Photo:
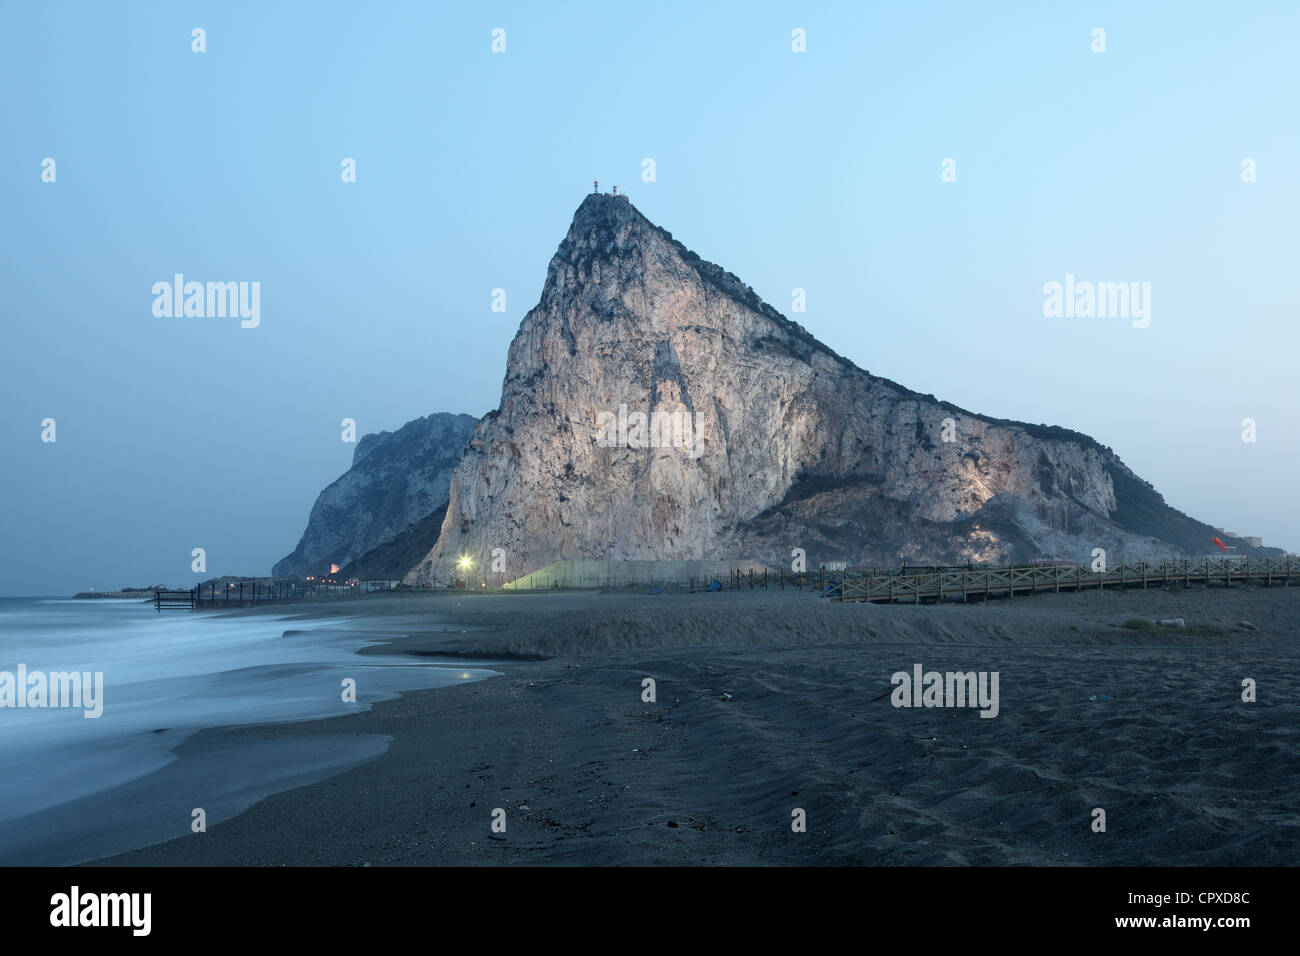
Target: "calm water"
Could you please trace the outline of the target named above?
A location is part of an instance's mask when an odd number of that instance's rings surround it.
[[[67,864],[189,833],[190,808],[202,805],[211,825],[273,792],[306,783],[376,757],[387,746],[387,738],[360,734],[237,742],[178,760],[174,749],[201,728],[310,719],[350,713],[408,690],[443,686],[488,677],[496,672],[459,663],[390,655],[358,656],[359,648],[405,633],[415,622],[401,618],[300,621],[268,616],[225,618],[181,611],[157,613],[150,604],[116,600],[0,599],[0,671],[83,671],[103,671],[103,716],[86,719],[82,709],[0,709],[0,863]],[[357,703],[343,703],[341,681],[355,679]],[[430,629],[427,616],[418,627]]]

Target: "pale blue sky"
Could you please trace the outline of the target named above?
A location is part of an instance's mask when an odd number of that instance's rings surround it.
[[[482,414],[497,404],[507,347],[592,179],[621,184],[639,209],[701,255],[726,266],[787,315],[793,287],[807,289],[808,312],[791,316],[864,368],[984,414],[1067,426],[1092,434],[1193,517],[1300,549],[1294,477],[1299,459],[1295,229],[1300,213],[1296,3],[1086,3],[718,4],[145,3],[7,4],[0,13],[0,307],[3,311],[0,594],[27,594],[191,581],[189,549],[206,547],[210,573],[262,573],[294,547],[316,493],[351,462],[338,422],[352,416],[362,432],[390,429],[435,410]],[[153,317],[151,286],[178,271],[192,279],[260,281],[262,323]],[[1045,319],[1041,286],[1065,278],[1152,283],[1152,325],[1141,330],[1120,319]],[[340,182],[342,158],[357,159],[358,183]],[[39,441],[44,417],[57,419],[57,444]],[[191,28],[207,30],[207,53],[191,53]],[[505,315],[490,311],[493,287],[509,294]],[[1258,442],[1240,441],[1244,417],[1257,419]],[[657,182],[640,182],[642,158],[656,159]],[[1093,27],[1106,29],[1107,53],[1091,53]],[[1257,161],[1258,182],[1241,182],[1242,158]],[[793,28],[807,30],[807,53],[790,51]],[[957,183],[939,181],[944,158],[956,159]],[[489,50],[494,27],[507,30],[504,55]],[[57,182],[41,182],[43,158],[57,160]]]

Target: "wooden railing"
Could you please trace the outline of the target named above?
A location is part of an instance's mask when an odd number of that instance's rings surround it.
[[[1100,572],[1079,566],[1052,565],[1044,566],[942,568],[887,571],[852,569],[842,572],[826,572],[824,595],[834,600],[919,603],[928,600],[938,601],[1094,589],[1184,585],[1234,584],[1289,585],[1293,577],[1300,580],[1300,557],[1229,559],[1204,558],[1117,565]]]
[[[331,584],[316,581],[282,580],[250,580],[211,582],[189,590],[155,590],[154,595],[155,609],[215,609],[269,603],[347,596],[379,590],[393,590],[395,581],[360,581],[353,584]]]
[[[166,609],[177,609],[194,610],[196,603],[196,591],[192,589],[187,591],[179,591],[157,590],[154,595],[155,608],[159,611]]]

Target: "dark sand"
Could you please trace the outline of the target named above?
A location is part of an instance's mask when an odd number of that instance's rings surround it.
[[[1066,594],[937,607],[834,604],[794,591],[685,594],[375,595],[308,606],[309,615],[367,614],[404,635],[386,649],[489,661],[504,677],[406,695],[362,713],[315,722],[218,731],[287,739],[324,734],[383,734],[394,739],[385,755],[315,784],[274,795],[208,830],[103,861],[114,864],[211,865],[637,864],[1074,865],[1291,865],[1300,850],[1300,588]],[[890,674],[919,662],[933,670],[999,671],[1001,715],[982,720],[975,709],[895,709],[889,700]],[[1119,626],[1132,617],[1178,618],[1222,633],[1141,634]],[[418,621],[451,618],[472,630],[462,634],[420,633]],[[491,811],[507,810],[507,833],[490,833]],[[1256,704],[1240,700],[1245,676],[1259,684]],[[807,811],[807,833],[791,832],[792,809]],[[642,703],[642,681],[656,679],[658,703]],[[1095,806],[1107,811],[1107,832],[1090,829]]]

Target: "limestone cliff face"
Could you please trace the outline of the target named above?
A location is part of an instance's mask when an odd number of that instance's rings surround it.
[[[308,525],[294,552],[273,566],[274,576],[300,576],[329,573],[331,563],[343,567],[420,522],[447,502],[450,479],[477,421],[473,416],[440,413],[411,421],[398,430],[366,435],[357,443],[351,468],[320,493],[310,513]]]
[[[872,375],[836,354],[763,302],[738,278],[692,253],[639,213],[624,196],[589,195],[550,264],[540,303],[526,315],[510,348],[500,407],[480,422],[452,479],[448,511],[438,542],[407,580],[449,579],[457,557],[468,554],[480,568],[502,560],[507,580],[561,559],[747,558],[789,565],[792,548],[805,548],[810,563],[839,558],[859,564],[1022,560],[1043,557],[1089,560],[1094,547],[1106,548],[1108,561],[1159,558],[1205,547],[1213,531],[1172,509],[1109,450],[1075,431],[985,418]]]

